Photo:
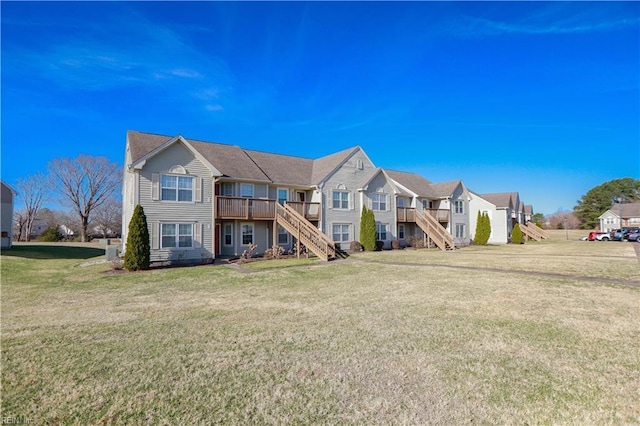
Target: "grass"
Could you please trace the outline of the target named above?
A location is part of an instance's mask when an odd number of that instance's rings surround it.
[[[446,254],[435,250],[408,250],[358,254],[345,261],[324,263],[306,259],[248,263],[250,275],[224,266],[165,269],[134,273],[109,274],[109,265],[77,267],[91,252],[52,256],[50,248],[21,248],[0,258],[2,278],[2,418],[26,418],[36,424],[223,423],[408,424],[512,423],[631,424],[640,422],[640,268],[631,243],[600,243],[565,240],[562,233],[547,241],[516,246],[472,247]]]

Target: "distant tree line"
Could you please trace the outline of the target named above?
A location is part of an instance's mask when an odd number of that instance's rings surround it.
[[[45,221],[47,228],[56,229],[45,234],[45,238],[55,238],[65,235],[56,233],[62,225],[75,235],[79,235],[82,242],[87,241],[90,234],[99,233],[106,237],[108,231],[120,233],[122,207],[117,189],[121,187],[121,166],[110,161],[105,157],[98,157],[80,154],[77,158],[58,158],[48,163],[48,173],[42,172],[19,179],[15,186],[18,194],[14,216],[14,232],[16,240],[29,241],[34,233],[35,220]],[[46,203],[54,201],[68,210],[57,211],[44,207]]]

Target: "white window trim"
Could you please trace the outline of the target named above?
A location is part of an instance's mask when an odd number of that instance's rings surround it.
[[[466,236],[466,227],[464,223],[456,223],[455,226],[455,238],[465,238]],[[458,230],[460,227],[462,231],[462,235],[458,235]]]
[[[278,245],[286,245],[290,244],[290,242],[291,234],[283,227],[279,225],[278,224],[276,235],[277,240],[276,243]],[[286,237],[286,241],[284,242],[280,242],[280,235],[285,235]],[[278,232],[281,230],[285,231],[282,233]]]
[[[348,190],[340,189],[333,189],[331,193],[331,206],[333,210],[341,210],[345,211],[350,210],[351,200],[351,194]],[[347,200],[346,198],[347,206],[348,207],[342,207],[342,202],[344,201],[341,195],[340,200],[340,207],[335,207],[333,203],[334,203],[334,194],[336,193],[347,194]]]
[[[280,202],[280,198],[279,195],[280,191],[285,191],[286,193],[286,197],[285,201],[289,201],[290,199],[290,192],[288,188],[279,187],[276,191],[276,199],[279,203]]]
[[[191,222],[161,222],[159,228],[159,246],[160,250],[193,250],[196,245],[195,237],[196,239],[196,231],[195,227],[199,224]],[[191,246],[187,247],[179,247],[179,229],[180,225],[191,225]],[[163,246],[163,229],[164,225],[176,225],[176,234],[174,234],[174,246]]]
[[[465,210],[464,201],[462,200],[454,200],[454,213],[457,214],[465,214],[464,211]],[[460,211],[458,211],[458,207],[460,207]]]
[[[226,247],[230,247],[233,246],[234,240],[234,227],[233,223],[224,223],[222,227],[222,245]],[[231,243],[226,245],[225,238],[227,234],[226,235],[226,230],[227,226],[229,226],[231,231],[230,233],[231,239]]]
[[[388,241],[389,233],[390,233],[389,224],[386,223],[376,222],[376,240],[379,241]],[[385,229],[385,238],[383,239],[377,237],[380,235],[379,227],[384,225]]]
[[[159,201],[166,203],[194,204],[196,201],[196,193],[197,177],[189,175],[178,174],[172,173],[160,173],[159,176],[159,180],[158,184],[159,188]],[[176,192],[176,200],[166,199],[163,198],[163,188],[162,181],[164,176],[173,177],[177,177],[176,181],[177,187],[175,188]],[[179,196],[179,178],[187,178],[191,179],[191,201],[182,201],[178,200]]]
[[[387,193],[381,192],[374,192],[376,193],[371,193],[371,198],[370,196],[371,204],[371,209],[374,211],[388,211],[389,207],[389,198]],[[384,209],[380,209],[380,201],[378,201],[378,208],[375,208],[374,201],[373,197],[376,195],[380,197],[384,197],[384,205],[385,203]]]
[[[405,224],[399,224],[398,227],[398,239],[405,239],[406,237],[406,229]],[[401,237],[400,235],[401,231],[403,235]]]
[[[248,243],[244,243],[244,237],[243,228],[246,224],[251,226],[251,242],[249,243],[255,244],[255,224],[252,222],[241,222],[240,225],[240,245],[244,246],[248,246],[250,244]]]
[[[352,224],[350,223],[337,222],[331,224],[331,239],[334,241],[341,243],[347,243],[353,240],[352,228]],[[333,239],[334,233],[334,226],[347,226],[347,240],[337,240]],[[343,235],[342,231],[340,234]]]

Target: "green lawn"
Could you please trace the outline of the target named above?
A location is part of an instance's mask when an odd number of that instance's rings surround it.
[[[251,263],[238,270],[223,266],[164,269],[134,273],[111,273],[109,264],[78,267],[94,258],[98,246],[20,246],[1,255],[2,418],[30,420],[31,424],[211,424],[301,424],[640,424],[640,267],[631,243],[581,242],[557,232],[552,240],[515,246],[470,247],[451,253],[423,249],[362,253],[345,260],[326,263],[305,259]]]

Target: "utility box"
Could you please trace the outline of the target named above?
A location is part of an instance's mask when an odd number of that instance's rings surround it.
[[[105,248],[106,259],[107,261],[111,261],[117,258],[118,258],[119,253],[118,252],[118,247],[114,245],[107,244]]]

